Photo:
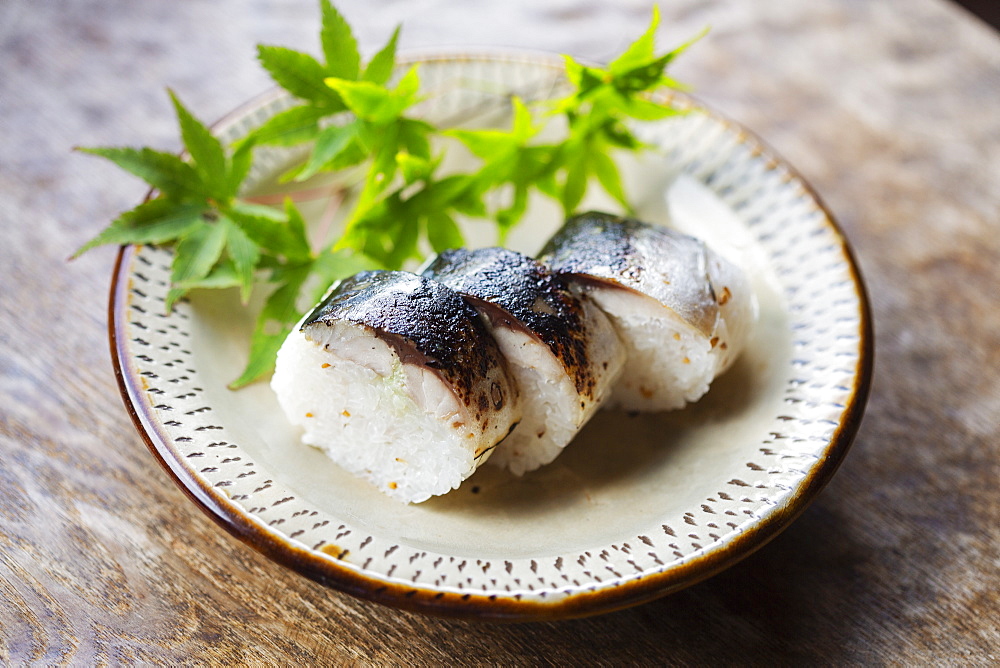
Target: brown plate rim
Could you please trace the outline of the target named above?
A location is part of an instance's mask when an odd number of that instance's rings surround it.
[[[751,528],[722,545],[667,570],[597,590],[575,593],[552,601],[519,599],[509,596],[449,592],[421,586],[409,586],[368,576],[291,544],[254,521],[224,495],[198,478],[182,461],[150,411],[152,405],[142,401],[139,380],[127,372],[128,353],[123,330],[124,318],[119,317],[127,300],[128,274],[136,246],[122,246],[117,254],[108,301],[108,323],[110,351],[119,392],[136,429],[159,464],[194,503],[226,531],[270,559],[321,584],[354,596],[406,610],[441,616],[498,621],[536,621],[581,617],[614,611],[667,595],[706,579],[752,554],[784,530],[808,507],[838,469],[859,430],[869,393],[873,374],[874,334],[868,293],[854,253],[841,227],[813,187],[768,145],[742,125],[698,104],[716,119],[741,133],[740,143],[753,142],[763,154],[790,172],[822,211],[839,242],[850,271],[859,304],[859,356],[850,399],[823,458],[798,485],[794,494]],[[481,52],[445,52],[411,55],[406,62],[441,60],[496,61],[555,61],[553,54],[544,52],[488,50]],[[272,90],[245,103],[217,122],[216,126],[275,95]]]

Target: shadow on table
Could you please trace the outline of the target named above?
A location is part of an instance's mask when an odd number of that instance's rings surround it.
[[[873,548],[858,542],[850,521],[820,504],[815,504],[784,533],[753,555],[715,577],[680,592],[646,604],[604,616],[541,624],[478,626],[474,631],[486,644],[505,643],[512,655],[560,664],[568,660],[614,664],[646,656],[655,663],[742,664],[763,660],[819,659],[831,663],[865,659],[857,653],[858,642],[847,642],[856,634],[859,621],[851,617],[871,605],[871,591],[878,589],[863,565],[873,559]]]
[[[683,654],[739,664],[753,659],[757,650],[777,658],[821,658],[832,663],[853,658],[840,656],[842,649],[856,643],[848,643],[857,621],[851,617],[864,607],[868,589],[862,564],[869,560],[871,548],[858,542],[843,519],[821,506],[815,506],[782,535],[750,557],[717,576],[679,593],[619,614],[647,636],[650,648],[669,654],[674,647],[686,646]]]

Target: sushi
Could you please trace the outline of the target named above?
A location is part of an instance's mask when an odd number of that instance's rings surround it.
[[[365,479],[390,496],[406,502],[419,502],[454,489],[484,462],[520,419],[520,396],[502,353],[474,310],[459,295],[438,282],[407,272],[365,271],[337,284],[287,338],[278,354],[271,385],[288,420],[304,430],[302,441],[324,450],[339,466]]]
[[[603,402],[624,364],[624,349],[607,317],[586,297],[573,295],[565,281],[533,259],[511,250],[496,247],[473,250],[456,249],[443,252],[428,265],[422,275],[440,282],[464,296],[477,309],[504,354],[523,397],[521,422],[494,452],[490,461],[520,476],[554,460]]]
[[[368,271],[339,282],[286,339],[278,354],[271,385],[289,421],[303,430],[302,441],[325,451],[338,464],[398,500],[416,503],[454,489],[488,459],[519,476],[554,460],[601,405],[633,411],[675,410],[702,397],[715,377],[729,367],[744,346],[756,316],[756,300],[742,271],[693,237],[630,219],[593,212],[571,218],[544,247],[538,260],[504,248],[444,251],[418,274],[396,271]]]
[[[590,212],[571,217],[543,248],[539,257],[552,271],[565,275],[585,294],[592,298],[609,316],[627,350],[628,359],[606,407],[645,412],[677,409],[704,396],[714,378],[730,366],[745,345],[756,314],[756,304],[747,278],[739,268],[721,257],[694,237],[632,219],[598,212]]]

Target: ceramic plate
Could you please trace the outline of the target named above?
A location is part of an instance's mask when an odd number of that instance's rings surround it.
[[[418,505],[401,505],[336,467],[321,452],[299,443],[265,382],[234,393],[225,387],[241,370],[253,321],[232,293],[198,293],[168,316],[163,311],[172,252],[150,247],[126,247],[119,256],[111,293],[112,345],[123,397],[151,451],[200,507],[235,535],[278,562],[333,588],[379,602],[423,612],[493,619],[540,619],[594,614],[648,600],[699,581],[746,556],[784,528],[810,502],[836,469],[858,428],[871,379],[871,332],[864,290],[846,242],[827,211],[796,173],[739,126],[706,110],[695,110],[642,131],[658,149],[624,166],[625,179],[644,219],[669,223],[703,238],[749,271],[758,295],[760,318],[747,351],[700,402],[680,412],[638,416],[601,411],[555,463],[518,479],[487,464],[454,492]],[[420,58],[427,97],[418,113],[442,124],[501,122],[511,93],[529,100],[547,97],[561,87],[561,61],[549,56],[487,54]],[[229,116],[216,129],[229,142],[293,103],[276,92]],[[540,201],[509,244],[533,255],[560,223],[559,210]],[[262,153],[251,178],[250,194],[265,199],[279,190],[275,177],[302,156],[287,152]],[[327,198],[310,199],[309,188],[297,195],[310,219],[327,218],[332,209]],[[493,243],[485,225],[469,232],[481,244]]]

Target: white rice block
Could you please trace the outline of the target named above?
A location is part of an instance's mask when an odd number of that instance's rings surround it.
[[[574,282],[580,290],[591,297],[611,319],[627,352],[627,361],[607,406],[632,411],[652,412],[677,409],[704,396],[713,380],[732,364],[746,344],[756,319],[756,300],[745,272],[694,237],[643,222],[599,212],[589,212],[570,218],[542,250],[542,260]]]
[[[323,342],[312,341],[301,332],[295,330],[281,347],[271,385],[289,421],[303,429],[302,442],[319,448],[344,469],[367,480],[388,495],[402,501],[416,503],[458,487],[478,466],[477,458],[486,459],[490,450],[481,451],[476,434],[463,421],[458,401],[437,375],[401,362],[391,347],[373,337],[358,335],[369,349],[369,360],[364,364],[332,352]]]
[[[589,335],[586,349],[594,385],[582,394],[576,386],[574,379],[550,349],[525,331],[496,326],[492,332],[508,362],[512,373],[521,391],[523,412],[521,422],[493,453],[491,463],[508,469],[518,476],[552,462],[570,442],[610,394],[611,388],[621,372],[625,359],[625,352],[610,322],[601,310],[588,299],[582,299],[584,322]]]
[[[589,294],[610,317],[625,347],[627,361],[610,398],[605,404],[605,408],[618,408],[631,411],[650,412],[679,409],[703,396],[714,378],[717,361],[712,352],[710,340],[668,308],[643,295],[615,288],[593,289]]]
[[[371,482],[378,490],[401,501],[415,503],[454,489],[488,459],[494,447],[507,435],[520,416],[519,395],[500,352],[473,309],[446,287],[403,272],[369,272],[345,281],[290,334],[279,351],[271,385],[289,421],[303,430],[302,441],[322,450],[342,468]]]

